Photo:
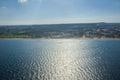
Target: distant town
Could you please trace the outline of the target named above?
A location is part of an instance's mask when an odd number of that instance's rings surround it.
[[[0,26],[0,38],[45,38],[49,39],[49,38],[53,39],[60,38],[82,38],[80,39],[85,38],[96,39],[113,38],[118,38],[116,39],[120,38],[120,23],[106,23],[102,22],[100,23],[89,23],[73,24],[58,24],[42,25],[6,25]]]

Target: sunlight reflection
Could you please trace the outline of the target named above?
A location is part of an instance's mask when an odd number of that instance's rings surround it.
[[[68,80],[72,80],[77,79],[78,76],[76,75],[79,75],[79,78],[81,76],[81,79],[84,78],[83,75],[80,75],[78,73],[75,73],[79,71],[79,66],[81,69],[81,73],[84,73],[84,71],[82,71],[82,67],[83,68],[87,67],[85,65],[87,64],[85,59],[84,56],[84,52],[85,54],[84,50],[82,50],[86,44],[82,41],[81,42],[79,45],[79,40],[69,39],[71,40],[67,39],[62,39],[64,40],[58,40],[54,42],[58,42],[58,46],[59,50],[58,48],[59,53],[55,56],[54,65],[55,63],[56,71],[55,69],[56,74],[54,74],[54,77],[61,79],[59,80],[63,79]],[[76,43],[73,42],[76,41]],[[78,44],[77,42],[78,40]],[[78,50],[79,48],[79,52]]]

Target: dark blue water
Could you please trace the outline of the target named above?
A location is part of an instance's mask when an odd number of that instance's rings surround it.
[[[37,40],[0,40],[0,80],[120,80],[120,40],[84,40],[66,39],[58,39],[42,40],[44,39],[39,40],[35,39]]]

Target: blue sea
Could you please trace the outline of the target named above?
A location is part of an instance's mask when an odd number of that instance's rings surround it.
[[[16,40],[0,40],[0,80],[120,80],[120,40],[89,40],[69,39],[23,39],[20,39]]]

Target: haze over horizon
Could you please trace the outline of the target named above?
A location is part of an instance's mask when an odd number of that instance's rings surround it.
[[[51,24],[68,23],[83,23],[100,22],[120,22],[120,0],[1,0],[0,3],[0,25],[4,25],[4,24],[8,25],[21,24],[19,25],[26,24]]]

